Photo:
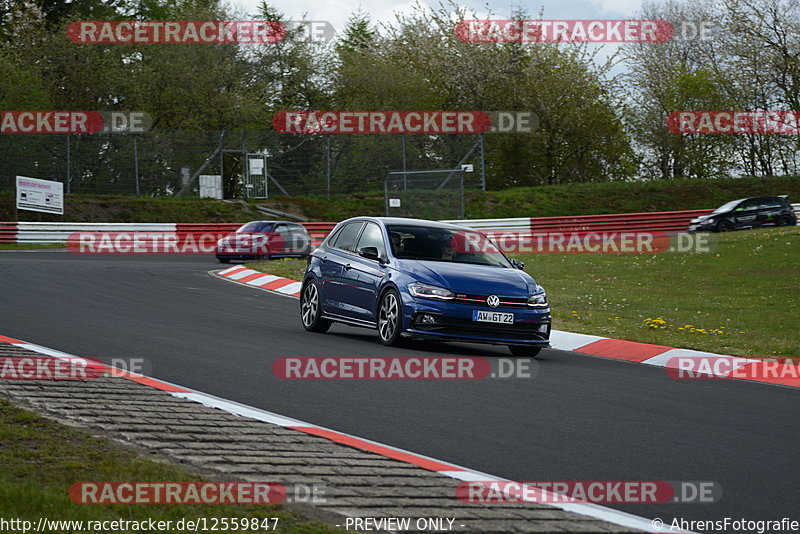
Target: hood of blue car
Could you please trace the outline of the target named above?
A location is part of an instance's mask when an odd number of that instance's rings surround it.
[[[455,292],[477,294],[496,294],[506,296],[513,296],[526,297],[539,291],[539,287],[533,278],[523,271],[512,268],[506,268],[442,261],[406,260],[399,260],[398,267],[419,281],[425,283],[447,288]]]

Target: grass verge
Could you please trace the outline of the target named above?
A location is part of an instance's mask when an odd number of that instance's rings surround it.
[[[800,357],[797,333],[800,329],[800,228],[772,228],[720,234],[716,249],[709,253],[616,254],[526,254],[512,256],[525,261],[527,272],[546,288],[553,309],[554,327],[562,330],[649,343],[749,357]],[[268,273],[299,280],[305,270],[305,260],[278,260],[249,263],[249,267]]]
[[[0,243],[0,250],[28,250],[47,249],[51,249],[66,248],[66,243],[39,244],[41,243]]]
[[[173,526],[182,518],[193,519],[204,517],[255,518],[278,517],[277,531],[288,533],[329,533],[338,531],[323,525],[312,523],[293,513],[276,506],[177,506],[155,505],[79,505],[70,500],[67,489],[76,481],[195,481],[203,480],[174,465],[146,459],[129,450],[109,441],[63,425],[14,406],[6,400],[0,399],[0,489],[0,518],[32,521],[35,528],[40,516],[52,520],[93,521],[120,520],[139,521],[172,521]],[[93,530],[87,526],[82,530],[74,526],[47,530],[43,532],[76,532]],[[173,528],[167,532],[179,532]]]

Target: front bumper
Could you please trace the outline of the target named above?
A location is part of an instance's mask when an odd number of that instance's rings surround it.
[[[415,298],[407,294],[404,298],[404,333],[411,337],[449,341],[461,341],[494,344],[548,346],[552,322],[549,309],[535,309],[519,307],[500,307],[492,309],[483,306]],[[514,324],[507,324],[472,321],[472,312],[477,309],[514,314]]]
[[[699,232],[711,232],[714,230],[715,224],[714,222],[707,223],[705,222],[701,222],[699,223],[691,223],[688,228],[688,233]]]

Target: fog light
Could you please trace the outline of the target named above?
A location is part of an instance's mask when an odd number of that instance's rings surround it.
[[[545,323],[546,324],[541,324],[538,330],[539,330],[540,333],[547,333],[549,328],[549,324]]]
[[[419,324],[429,325],[436,324],[436,319],[433,315],[425,314],[421,314],[418,319]]]

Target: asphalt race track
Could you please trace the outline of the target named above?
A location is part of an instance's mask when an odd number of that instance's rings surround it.
[[[272,377],[272,361],[284,356],[365,356],[451,354],[508,357],[505,347],[424,344],[410,349],[385,349],[372,331],[335,325],[328,334],[307,334],[300,325],[297,300],[212,278],[207,271],[222,268],[213,258],[198,256],[79,256],[63,251],[0,253],[0,333],[63,351],[108,362],[113,358],[146,358],[152,376],[254,406],[514,480],[659,480],[716,481],[724,490],[717,504],[608,505],[669,524],[674,517],[697,520],[735,519],[762,520],[798,519],[800,419],[800,393],[796,389],[745,382],[713,380],[681,381],[668,378],[665,369],[551,350],[542,352],[534,379],[459,381],[285,381]]]

